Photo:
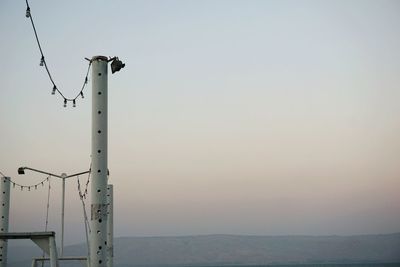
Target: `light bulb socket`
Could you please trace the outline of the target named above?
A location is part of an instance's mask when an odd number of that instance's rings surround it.
[[[63,107],[67,107],[67,99],[64,99],[64,102]]]
[[[27,7],[25,16],[27,17],[25,18],[29,18],[31,15],[30,11],[30,7]]]

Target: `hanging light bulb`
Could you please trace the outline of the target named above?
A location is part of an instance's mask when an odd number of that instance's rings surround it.
[[[85,84],[89,83],[88,82],[88,77],[86,75],[85,80]]]
[[[54,84],[52,91],[52,93],[50,94],[54,95],[57,89],[57,88]]]
[[[28,191],[30,191],[30,186],[28,186]]]
[[[38,65],[43,66],[44,66],[44,57],[43,54],[40,60],[40,64]]]
[[[64,98],[64,103],[63,107],[67,107],[67,99]]]
[[[29,18],[31,15],[30,11],[30,7],[27,7],[26,12],[26,18]]]
[[[73,103],[73,107],[76,107],[76,100],[74,98]]]
[[[13,188],[15,188],[15,183],[13,181]]]
[[[19,187],[21,188],[21,191],[23,191],[23,186]]]
[[[45,185],[43,184],[45,183],[41,182],[42,187]]]
[[[37,189],[37,185],[35,185],[35,191]]]
[[[80,94],[83,99],[84,97],[83,90],[82,92],[81,90]]]

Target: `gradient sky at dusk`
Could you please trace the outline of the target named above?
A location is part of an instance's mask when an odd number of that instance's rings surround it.
[[[70,98],[79,91],[88,65],[84,58],[96,55],[117,56],[127,64],[124,70],[109,77],[109,167],[115,192],[115,236],[126,236],[209,234],[217,233],[274,235],[285,234],[367,234],[400,232],[400,1],[96,1],[32,1],[31,9],[48,64],[59,87]],[[16,171],[19,166],[28,166],[57,173],[88,170],[90,162],[91,81],[83,99],[78,101],[76,108],[62,108],[62,98],[50,95],[52,87],[43,68],[39,67],[40,56],[29,20],[25,18],[25,1],[2,0],[0,4],[0,51],[2,62],[0,74],[0,170],[19,183],[35,183],[46,177],[32,173],[19,177]],[[38,231],[44,228],[46,189],[32,192],[12,190],[10,231]],[[76,179],[67,182],[67,243],[83,242],[82,212],[76,188]],[[50,228],[59,231],[61,181],[52,180]]]

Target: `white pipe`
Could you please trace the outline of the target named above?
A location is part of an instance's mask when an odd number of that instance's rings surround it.
[[[107,204],[108,202],[107,211],[107,218],[108,216],[107,223],[107,267],[113,267],[113,259],[114,255],[113,250],[113,185],[109,184],[107,188]]]
[[[101,56],[96,56],[92,58],[92,147],[91,151],[92,161],[91,174],[92,172],[91,195],[91,222],[90,245],[90,267],[106,267],[107,231],[107,201],[106,197],[107,185],[107,173],[108,169],[107,162],[107,116],[108,112],[107,107],[107,99],[108,91],[107,81],[108,61],[107,57]]]
[[[62,193],[61,212],[61,240],[60,253],[60,257],[63,257],[64,243],[64,223],[65,205],[65,180],[67,176],[66,172],[61,174],[62,180]]]
[[[50,259],[50,267],[59,267],[57,252],[56,244],[55,240],[55,236],[53,235],[54,236],[50,236],[48,240],[49,240]]]
[[[0,233],[4,233],[8,232],[9,224],[9,218],[10,196],[10,182],[9,177],[1,177],[0,182],[0,195],[1,193],[0,200],[1,205],[0,208]],[[0,267],[6,267],[7,265],[7,254],[8,240],[4,239],[0,241]]]

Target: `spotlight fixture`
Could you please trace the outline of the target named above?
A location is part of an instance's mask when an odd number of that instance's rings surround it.
[[[111,70],[113,74],[116,72],[120,71],[121,69],[125,67],[125,64],[121,61],[117,58],[119,57],[114,57],[112,60],[111,66]]]

